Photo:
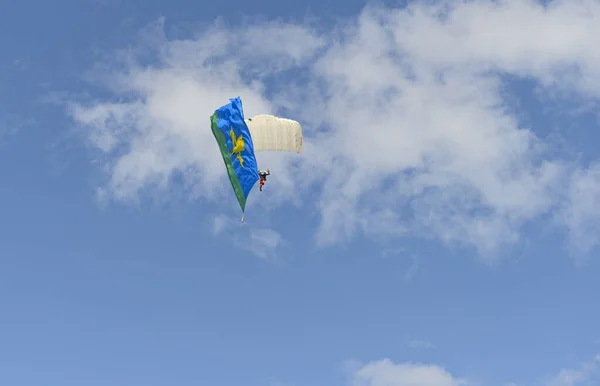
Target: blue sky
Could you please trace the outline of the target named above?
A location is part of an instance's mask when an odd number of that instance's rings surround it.
[[[4,178],[0,190],[0,384],[14,386],[170,385],[251,386],[584,386],[599,384],[600,356],[597,245],[600,241],[600,178],[597,111],[600,76],[595,38],[600,32],[600,2],[577,0],[537,3],[533,1],[413,2],[363,4],[357,1],[259,2],[126,1],[122,0],[74,1],[12,1],[0,15],[0,168]],[[306,147],[303,155],[269,154],[258,159],[273,172],[264,192],[251,192],[244,225],[208,124],[212,111],[239,94],[248,116],[271,112],[302,122]]]

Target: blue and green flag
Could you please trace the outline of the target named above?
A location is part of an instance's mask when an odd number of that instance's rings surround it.
[[[230,98],[230,103],[219,108],[215,112],[211,117],[211,128],[217,142],[226,166],[227,172],[237,199],[243,212],[245,211],[246,200],[251,190],[259,178],[253,144],[250,132],[244,120],[241,98]]]

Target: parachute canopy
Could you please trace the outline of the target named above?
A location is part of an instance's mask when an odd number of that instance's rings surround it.
[[[303,144],[302,129],[300,124],[296,121],[271,115],[262,114],[245,120],[251,134],[255,152],[268,151],[281,151],[301,153]]]

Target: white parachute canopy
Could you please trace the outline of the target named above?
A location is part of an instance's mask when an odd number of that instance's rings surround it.
[[[302,129],[300,124],[296,121],[271,115],[261,114],[245,120],[250,132],[255,152],[268,151],[281,151],[301,153],[303,144]]]

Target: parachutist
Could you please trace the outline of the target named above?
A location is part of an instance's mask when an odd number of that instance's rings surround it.
[[[262,190],[262,189],[267,180],[267,176],[270,175],[270,169],[267,169],[267,171],[258,170],[260,171],[258,172],[260,179],[260,183],[259,188],[261,192]]]
[[[266,114],[257,115],[251,118],[245,119],[242,107],[241,97],[229,98],[229,103],[218,108],[210,117],[211,129],[224,162],[228,176],[242,213],[242,222],[244,222],[244,216],[248,196],[255,185],[259,176],[261,192],[271,170],[262,171],[257,169],[257,157],[255,153],[280,151],[285,152],[302,153],[303,143],[302,128],[299,122],[289,119]]]

